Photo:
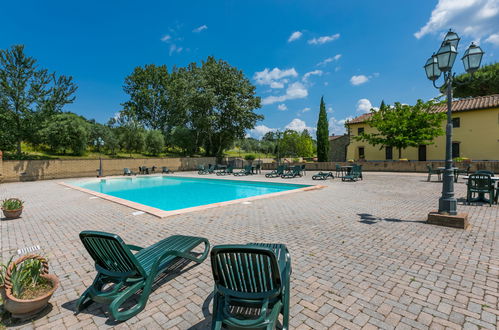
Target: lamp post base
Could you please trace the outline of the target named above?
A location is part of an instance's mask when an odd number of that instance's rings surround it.
[[[430,224],[443,226],[462,229],[470,229],[471,225],[468,220],[468,213],[459,213],[455,215],[443,214],[436,212],[438,211],[433,211],[428,214],[427,223]]]

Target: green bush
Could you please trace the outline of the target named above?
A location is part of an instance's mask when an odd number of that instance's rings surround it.
[[[253,154],[247,154],[249,155],[245,155],[244,158],[244,159],[248,161],[252,161],[256,159],[256,156]]]
[[[89,124],[82,118],[72,113],[62,113],[56,115],[48,122],[43,130],[42,129],[41,135],[45,143],[50,147],[53,152],[61,152],[65,155],[69,149],[72,151],[74,155],[83,155],[86,149],[88,142],[90,130]]]
[[[147,132],[145,142],[146,146],[146,150],[149,154],[154,155],[158,155],[163,151],[165,146],[165,142],[163,134],[158,130],[151,130]]]

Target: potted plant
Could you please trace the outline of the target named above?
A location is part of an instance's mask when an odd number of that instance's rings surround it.
[[[1,208],[5,217],[8,219],[12,219],[19,218],[22,213],[23,209],[23,201],[19,199],[15,198],[11,198],[3,200]]]
[[[59,283],[58,278],[52,274],[48,274],[48,263],[46,258],[35,254],[30,254],[20,258],[3,266],[4,271],[1,277],[3,281],[4,293],[2,293],[4,302],[4,309],[11,313],[13,318],[19,318],[24,319],[29,318],[35,315],[46,307],[51,297],[57,288]]]

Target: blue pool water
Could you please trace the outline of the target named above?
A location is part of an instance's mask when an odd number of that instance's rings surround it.
[[[192,178],[156,176],[140,177],[109,179],[102,179],[98,181],[85,182],[74,184],[83,188],[117,197],[163,210],[169,211],[227,201],[307,187],[306,185],[265,182],[258,182],[218,179]]]

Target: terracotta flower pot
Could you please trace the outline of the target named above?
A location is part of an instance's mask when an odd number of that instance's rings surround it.
[[[57,276],[48,273],[48,264],[46,259],[37,255],[32,254],[21,257],[11,264],[7,270],[5,278],[5,293],[4,308],[11,313],[13,318],[17,318],[24,319],[32,317],[45,308],[53,294],[58,287],[59,283]],[[28,259],[39,259],[42,263],[42,268],[40,276],[48,280],[52,283],[52,289],[48,292],[41,296],[33,299],[27,299],[25,300],[16,298],[12,294],[12,290],[11,275],[14,265],[21,263]]]
[[[21,209],[13,210],[7,210],[2,208],[3,213],[5,217],[5,218],[10,219],[15,219],[20,217],[22,213],[23,209],[23,207],[19,208]]]

